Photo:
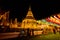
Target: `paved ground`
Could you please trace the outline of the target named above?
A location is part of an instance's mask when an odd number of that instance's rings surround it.
[[[31,36],[22,36],[21,37],[20,32],[9,32],[7,33],[0,33],[0,40],[32,40],[33,37]]]
[[[18,37],[19,33],[20,32],[10,32],[8,33],[0,33],[0,40],[5,39],[11,38],[15,38]]]

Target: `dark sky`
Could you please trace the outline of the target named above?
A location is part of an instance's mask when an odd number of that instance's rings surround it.
[[[16,1],[11,0],[7,0],[3,1],[5,0],[0,0],[0,6],[1,10],[5,11],[10,10],[10,18],[14,19],[15,18],[17,17],[20,22],[26,15],[29,7],[29,5],[31,5],[32,11],[34,15],[34,16],[37,20],[40,19],[45,18],[49,16],[60,12],[60,5],[59,7],[60,3],[56,1],[45,1],[47,0],[43,1],[45,0],[39,1],[41,0],[37,1],[39,0],[34,1],[36,0],[14,0]]]

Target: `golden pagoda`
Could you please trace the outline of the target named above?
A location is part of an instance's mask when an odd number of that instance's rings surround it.
[[[31,10],[31,6],[29,6],[29,9],[25,18],[24,19],[23,21],[22,19],[22,23],[21,27],[24,28],[31,28],[32,29],[37,28],[37,22],[36,24],[37,21],[35,19]]]

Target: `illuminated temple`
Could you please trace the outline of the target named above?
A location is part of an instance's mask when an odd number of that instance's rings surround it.
[[[0,25],[7,26],[9,26],[9,11],[6,12],[2,13],[4,14],[0,13]]]
[[[26,17],[21,21],[23,22],[18,22],[16,17],[15,20],[10,19],[10,22],[9,19],[9,11],[5,12],[2,14],[0,12],[0,25],[5,26],[9,26],[9,28],[26,28],[24,29],[28,28],[33,29],[38,29],[42,28],[47,27],[53,23],[54,24],[59,24],[60,26],[60,14],[57,14],[57,16],[55,15],[52,16],[54,17],[50,16],[49,18],[44,19],[42,19],[46,21],[44,22],[41,20],[37,20],[35,19],[31,10],[31,7],[29,7]],[[47,23],[50,22],[52,23]]]
[[[29,9],[25,18],[24,19],[23,21],[22,19],[22,23],[21,27],[24,28],[29,28],[33,29],[37,28],[37,22],[34,17],[31,10],[31,7],[29,7]]]
[[[53,32],[53,28],[56,27],[58,28],[57,31],[60,27],[60,14],[55,15],[48,17],[45,19],[37,20],[35,19],[31,10],[31,9],[30,5],[29,8],[25,18],[21,21],[23,22],[18,22],[16,17],[15,20],[10,19],[9,21],[9,11],[3,13],[1,14],[0,12],[0,29],[5,29],[2,31],[7,31],[5,30],[9,28],[11,30],[9,31],[14,30],[14,31],[17,30],[18,32],[20,29],[21,28],[26,29],[30,28],[28,29],[34,29],[34,35],[38,34],[42,34],[43,30],[46,31],[46,29],[47,29],[52,32]],[[19,30],[18,30],[18,29],[19,29]]]

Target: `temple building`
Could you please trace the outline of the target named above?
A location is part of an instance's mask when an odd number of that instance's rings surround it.
[[[0,23],[5,26],[9,25],[9,11],[5,12],[4,11],[4,15],[3,13],[1,14],[0,15]]]
[[[24,21],[23,19],[22,22],[21,27],[24,28],[29,28],[33,29],[37,28],[37,22],[34,17],[31,10],[31,7],[29,7],[29,9],[25,18],[24,17]]]
[[[12,20],[11,18],[10,24],[10,28],[18,28],[18,24],[17,19],[16,17],[14,21],[12,21]]]

